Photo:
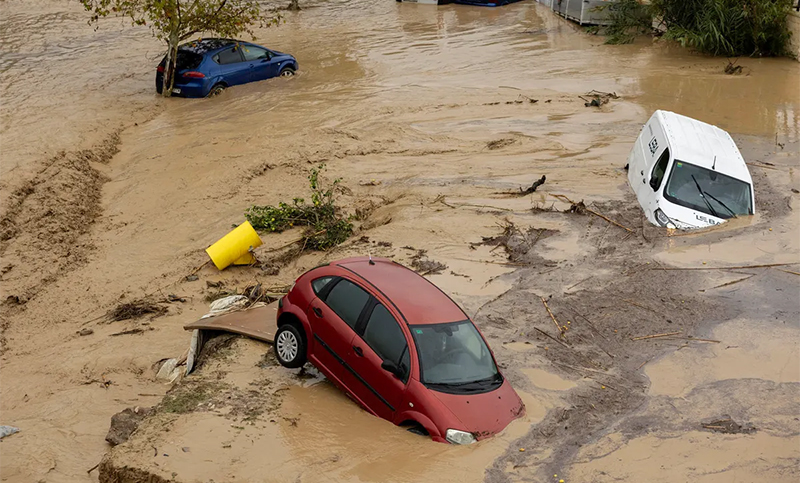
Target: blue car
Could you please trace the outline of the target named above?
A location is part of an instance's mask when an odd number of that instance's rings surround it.
[[[179,46],[176,61],[176,75],[173,85],[172,95],[184,97],[204,97],[217,95],[227,87],[267,79],[278,76],[293,76],[298,69],[297,60],[292,56],[250,43],[231,39],[204,39],[187,43]],[[166,56],[158,66],[156,76],[156,87],[158,94],[162,92],[163,75],[166,63]]]

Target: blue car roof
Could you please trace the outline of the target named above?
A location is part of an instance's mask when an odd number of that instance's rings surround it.
[[[209,53],[237,43],[244,44],[250,44],[247,42],[231,39],[219,39],[214,38],[210,39],[205,39],[188,42],[179,46],[179,50],[187,51],[201,55]]]

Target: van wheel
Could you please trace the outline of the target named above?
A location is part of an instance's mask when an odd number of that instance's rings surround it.
[[[307,360],[306,349],[306,344],[304,335],[298,327],[294,323],[290,323],[281,326],[276,333],[273,347],[276,357],[281,365],[288,368],[298,368],[303,366]]]
[[[217,84],[211,89],[207,97],[214,97],[220,94],[224,91],[226,87],[222,84]]]
[[[280,71],[279,76],[284,77],[289,77],[295,75],[295,71],[293,68],[289,67],[285,67]]]

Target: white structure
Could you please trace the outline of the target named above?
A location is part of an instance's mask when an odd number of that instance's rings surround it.
[[[556,13],[581,25],[606,25],[607,10],[603,9],[613,2],[611,0],[536,0],[549,7]]]
[[[631,151],[628,161],[628,179],[650,223],[671,228],[691,229],[719,224],[732,217],[751,215],[755,213],[754,196],[751,177],[745,162],[735,143],[728,133],[715,126],[671,112],[657,110],[644,126]]]

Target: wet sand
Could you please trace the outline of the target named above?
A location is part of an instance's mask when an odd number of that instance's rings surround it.
[[[175,417],[173,434],[147,429],[114,452],[120,459],[178,481],[191,481],[218,470],[216,481],[257,479],[280,463],[279,481],[328,473],[329,480],[410,481],[516,481],[560,474],[570,481],[625,479],[726,481],[752,478],[753,468],[777,481],[796,481],[798,414],[798,278],[779,269],[669,273],[671,278],[649,278],[636,271],[645,264],[690,267],[798,262],[800,258],[800,225],[796,213],[800,99],[798,63],[782,59],[742,59],[748,75],[724,76],[724,60],[705,58],[668,45],[605,46],[530,1],[495,10],[449,6],[435,9],[393,2],[324,4],[290,15],[282,27],[257,32],[258,42],[299,57],[299,76],[240,86],[212,100],[158,99],[152,77],[160,46],[144,31],[107,20],[95,34],[78,7],[37,0],[38,11],[21,2],[3,1],[3,106],[0,157],[3,221],[1,311],[6,342],[0,363],[2,422],[23,429],[2,442],[0,468],[2,481],[97,481],[99,472],[87,473],[109,449],[103,438],[111,415],[129,406],[158,404],[168,387],[153,379],[153,363],[182,353],[189,341],[182,326],[206,312],[206,281],[224,281],[227,287],[286,284],[322,260],[369,253],[408,261],[415,247],[449,268],[429,277],[462,304],[486,334],[505,372],[529,404],[529,419],[473,449],[433,444],[363,413],[324,381],[310,386],[280,368],[252,369],[266,347],[250,341],[238,342],[228,368],[232,386],[270,375],[270,391],[288,388],[267,415],[240,431],[241,416],[201,411]],[[567,207],[547,194],[595,203],[638,232],[644,227],[621,168],[637,132],[655,108],[675,110],[717,124],[733,134],[748,161],[773,165],[752,167],[759,213],[754,219],[706,233],[671,238],[652,226],[632,236],[597,219],[538,210]],[[250,204],[272,204],[305,193],[308,168],[321,162],[352,191],[340,199],[345,208],[375,207],[352,240],[331,252],[306,254],[270,277],[255,269],[200,270],[198,283],[182,279],[205,260],[203,249],[224,234]],[[172,304],[166,317],[108,324],[94,320],[116,304],[147,293],[183,295],[188,302]],[[555,230],[510,267],[504,249],[477,244],[500,233],[506,218],[522,228]],[[575,324],[574,349],[557,348],[530,328],[554,330],[538,299],[552,295],[555,313]],[[628,398],[597,395],[596,381],[562,365],[584,367],[573,351],[600,362],[585,367],[610,373],[609,387],[624,386]],[[701,431],[700,422],[726,414],[760,428],[756,434],[724,435]],[[723,341],[712,346],[674,341],[629,342],[678,323],[686,334]],[[585,107],[577,96],[593,89],[616,92],[623,97],[599,109]],[[375,461],[386,461],[399,451],[416,455],[418,468],[371,464],[375,440],[383,442]],[[526,186],[544,174],[548,182],[532,195],[514,198],[500,193]],[[263,256],[297,234],[264,235]],[[640,457],[663,449],[663,473]],[[601,337],[564,304],[575,306],[600,329]],[[129,328],[145,328],[141,335],[109,336]],[[336,441],[323,448],[306,443],[317,437]],[[657,409],[674,407],[673,420],[659,418]],[[562,422],[597,410],[585,423]],[[752,279],[722,288],[713,287],[754,274]],[[85,326],[95,330],[89,337],[75,334]],[[657,315],[674,309],[677,317]]]

